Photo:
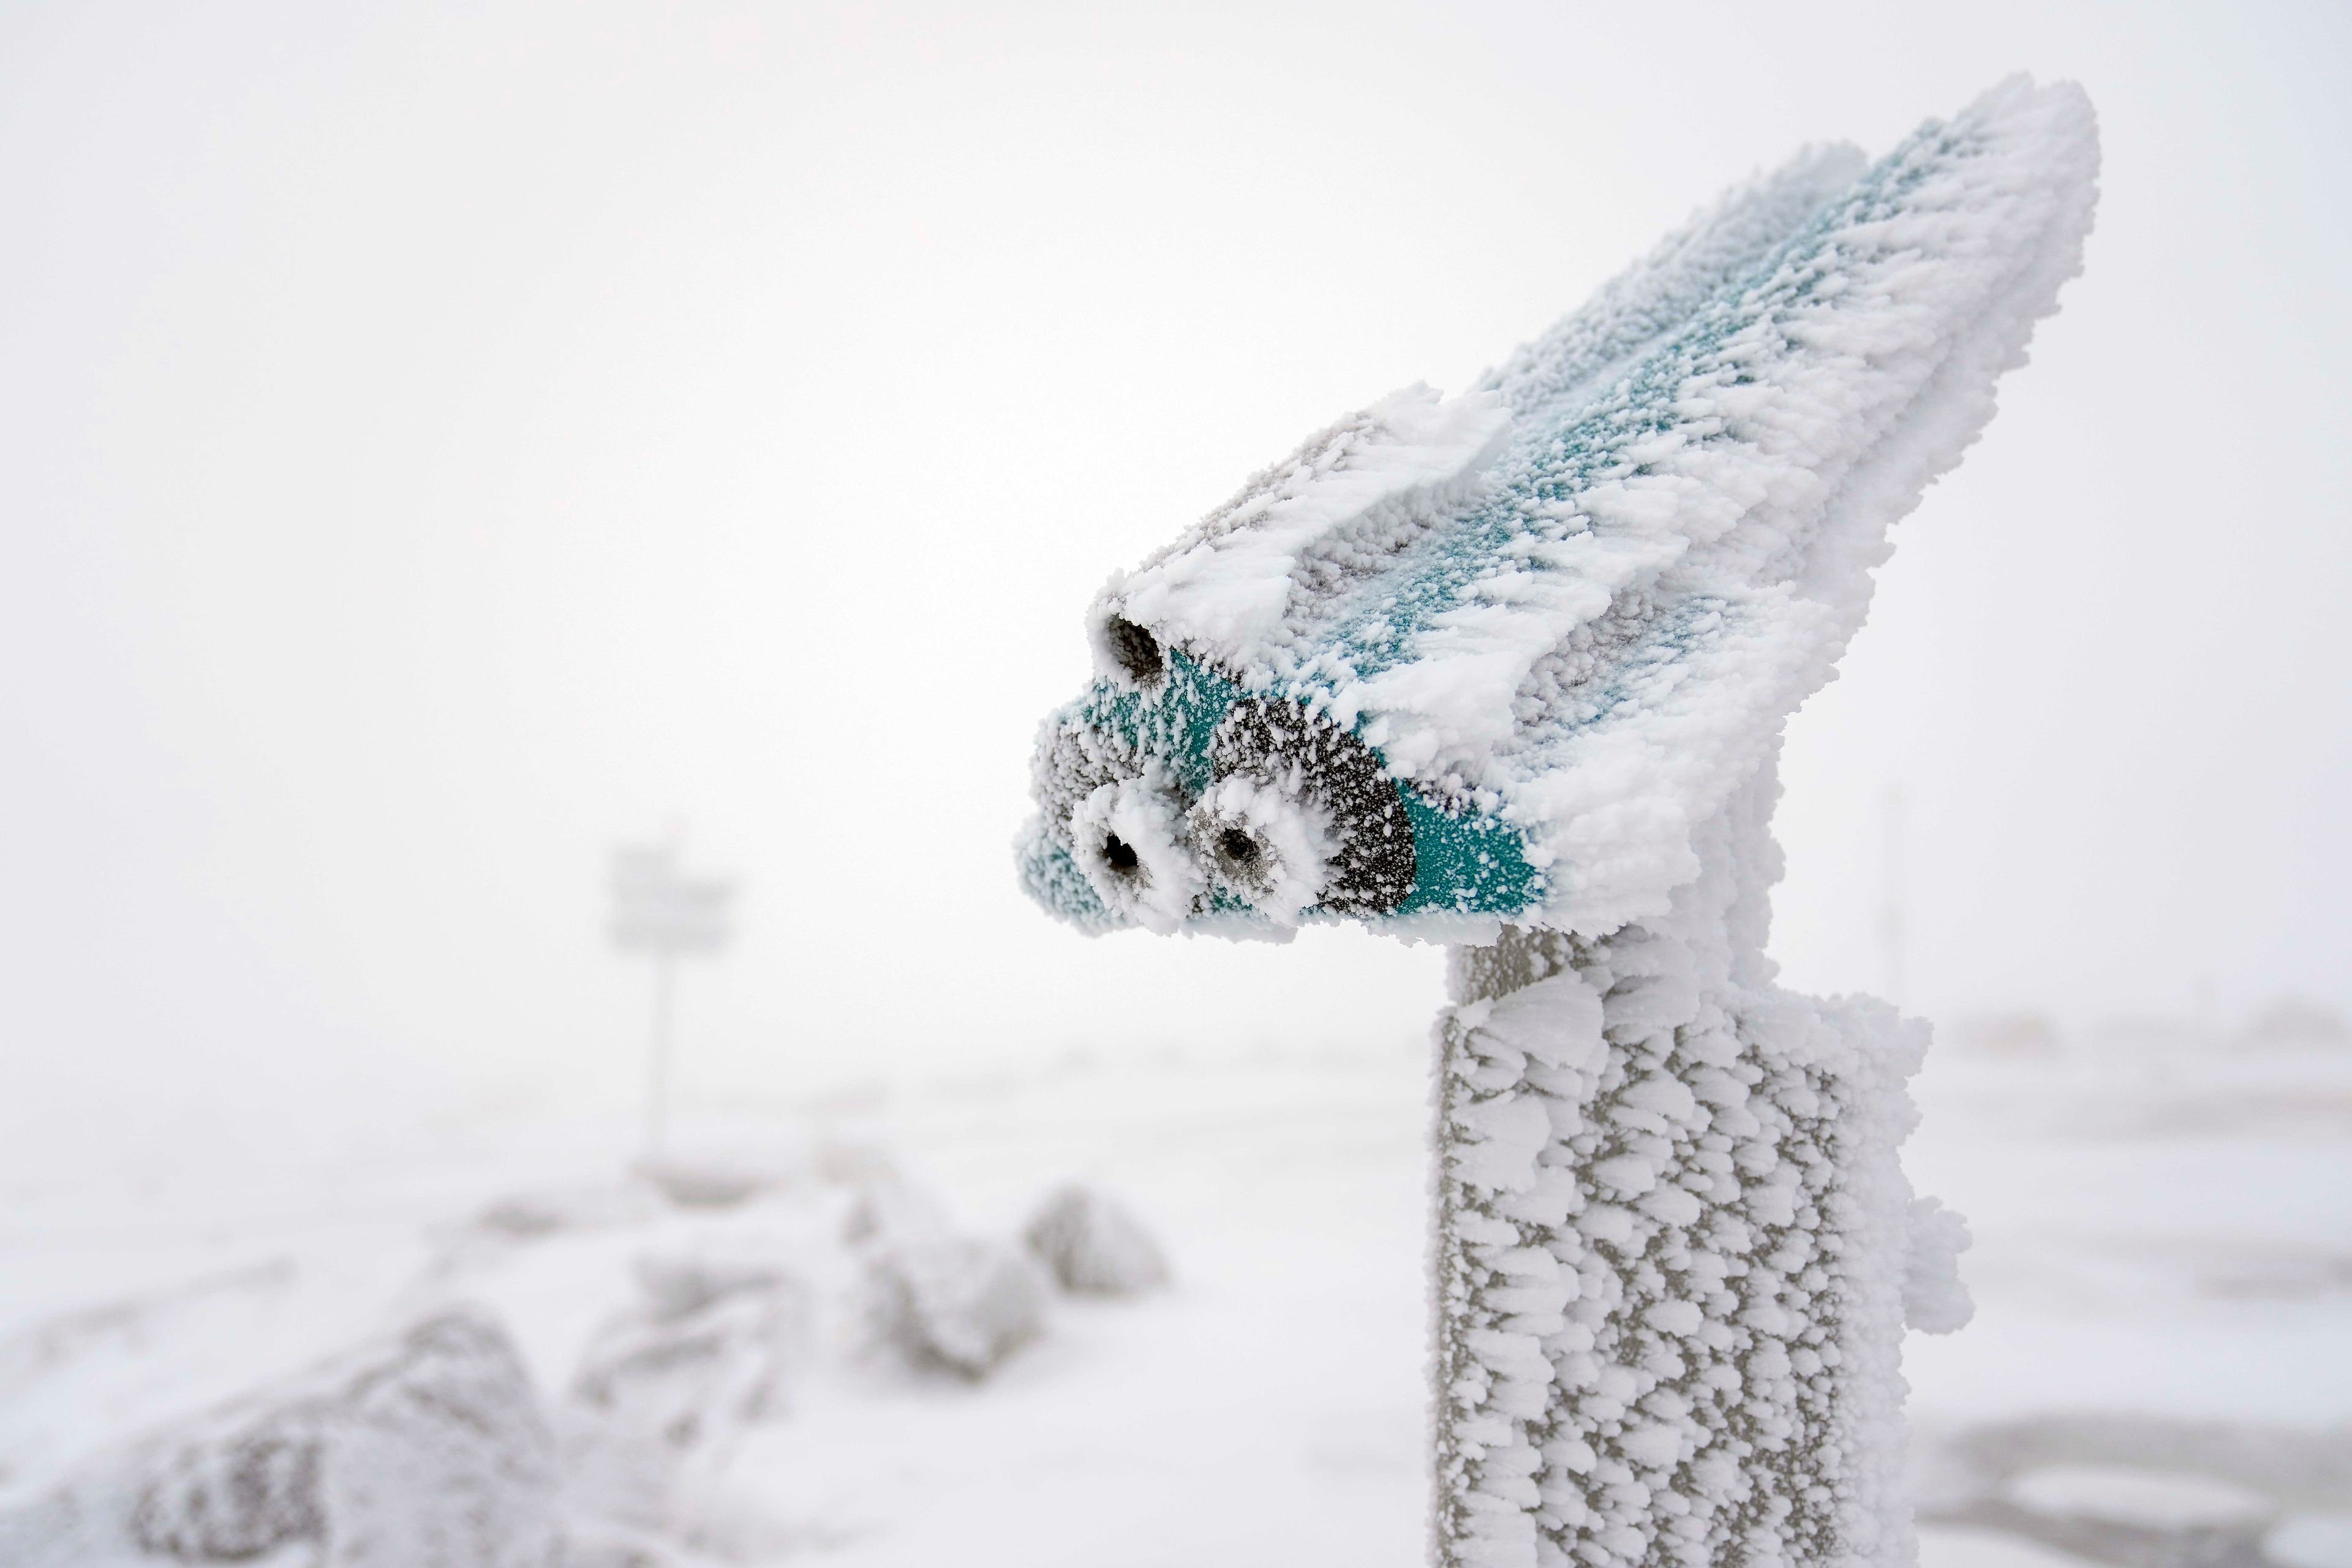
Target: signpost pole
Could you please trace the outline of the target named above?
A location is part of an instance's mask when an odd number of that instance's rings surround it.
[[[654,997],[648,1070],[644,1158],[656,1161],[663,1152],[667,1110],[674,999],[675,953],[657,950],[654,959]]]
[[[727,880],[687,877],[681,869],[682,837],[675,831],[665,844],[619,848],[613,856],[610,884],[614,900],[611,937],[622,951],[647,952],[654,963],[654,989],[646,1071],[643,1162],[651,1166],[664,1154],[670,1093],[677,959],[687,953],[713,953],[725,947],[735,886]]]

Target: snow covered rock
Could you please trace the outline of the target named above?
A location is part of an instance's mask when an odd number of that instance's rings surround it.
[[[460,1310],[431,1319],[392,1339],[355,1351],[284,1386],[236,1402],[139,1446],[38,1507],[0,1523],[0,1555],[14,1565],[239,1562],[297,1548],[325,1568],[544,1568],[558,1547],[555,1446],[525,1370],[503,1331],[487,1318]]]
[[[1130,1296],[1156,1289],[1168,1282],[1169,1268],[1159,1246],[1133,1215],[1105,1194],[1090,1187],[1074,1184],[1060,1188],[1045,1199],[1023,1230],[1024,1245],[1064,1290],[1082,1295]]]
[[[676,1449],[707,1445],[782,1409],[788,1380],[809,1332],[810,1305],[804,1287],[778,1270],[702,1259],[644,1259],[637,1269],[645,1303],[611,1321],[590,1344],[569,1394],[573,1404],[626,1432],[656,1437]]]
[[[486,1318],[461,1312],[437,1317],[325,1370],[299,1388],[264,1398],[175,1447],[142,1495],[133,1517],[133,1531],[146,1548],[196,1561],[232,1558],[291,1540],[315,1540],[331,1565],[438,1563],[507,1568],[543,1562],[553,1542],[554,1458],[551,1436],[527,1373],[501,1329]]]
[[[749,1162],[704,1157],[643,1162],[636,1173],[673,1205],[692,1209],[719,1209],[735,1206],[781,1184],[774,1173]]]
[[[940,1367],[975,1382],[986,1376],[1043,1330],[1049,1289],[1038,1270],[1019,1249],[996,1242],[933,1232],[880,1237],[868,1254],[866,1266],[870,1321],[877,1338],[918,1363]]]
[[[887,1170],[857,1184],[842,1217],[842,1238],[852,1246],[872,1247],[888,1237],[943,1233],[950,1227],[946,1208],[929,1194],[914,1186],[895,1170]]]

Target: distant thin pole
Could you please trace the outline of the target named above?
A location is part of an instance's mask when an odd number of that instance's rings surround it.
[[[1900,784],[1888,784],[1884,798],[1882,868],[1883,879],[1881,918],[1885,998],[1899,1006],[1904,1003],[1906,946],[1904,837],[1904,797]]]
[[[729,910],[736,889],[730,880],[685,876],[680,866],[684,835],[682,825],[674,823],[665,842],[620,847],[613,852],[610,889],[614,899],[611,938],[625,952],[649,953],[656,968],[646,1068],[643,1158],[651,1163],[663,1155],[671,1095],[677,962],[682,956],[714,953],[725,946],[729,934]]]
[[[655,984],[646,1103],[646,1149],[647,1159],[658,1158],[663,1149],[667,1120],[672,1033],[674,954],[662,950],[655,955]]]

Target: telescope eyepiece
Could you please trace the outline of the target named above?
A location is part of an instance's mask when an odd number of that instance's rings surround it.
[[[1114,832],[1106,834],[1102,848],[1102,858],[1107,867],[1114,872],[1123,875],[1131,875],[1139,868],[1139,858],[1135,849],[1122,839]]]
[[[1158,638],[1150,630],[1122,616],[1111,616],[1104,626],[1104,641],[1113,659],[1138,687],[1148,688],[1157,685],[1164,677],[1167,668],[1165,653]]]

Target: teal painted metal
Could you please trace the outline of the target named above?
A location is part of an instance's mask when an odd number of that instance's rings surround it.
[[[1164,678],[1149,689],[1097,679],[1085,695],[1049,720],[1046,729],[1076,728],[1102,738],[1140,765],[1154,761],[1162,767],[1181,807],[1194,808],[1220,776],[1213,754],[1218,731],[1246,694],[1240,685],[1219,670],[1178,650],[1168,649]],[[1544,873],[1531,862],[1524,836],[1497,817],[1431,799],[1402,780],[1385,779],[1412,830],[1414,876],[1410,892],[1387,913],[1405,917],[1424,913],[1509,917],[1540,905],[1545,889]],[[1127,923],[1105,904],[1066,847],[1048,835],[1034,834],[1021,846],[1021,871],[1031,895],[1067,921],[1087,929],[1103,930]],[[1251,903],[1223,883],[1211,884],[1202,913],[1213,923],[1265,923]],[[1304,911],[1307,920],[1344,918],[1319,905]],[[1313,705],[1295,698],[1280,699],[1306,716]]]
[[[1440,911],[1462,914],[1517,915],[1540,904],[1546,888],[1541,871],[1528,861],[1524,837],[1498,819],[1472,813],[1450,811],[1423,798],[1410,786],[1400,782],[1396,787],[1413,828],[1416,859],[1414,889],[1396,909],[1399,916]]]

